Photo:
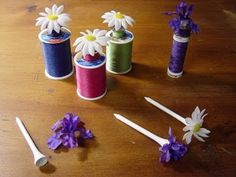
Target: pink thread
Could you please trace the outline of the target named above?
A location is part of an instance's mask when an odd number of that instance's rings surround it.
[[[80,95],[86,98],[88,98],[90,99],[98,97],[104,94],[106,90],[106,75],[105,62],[103,65],[97,68],[90,69],[88,68],[83,68],[77,65],[76,66],[76,72],[77,88]]]
[[[95,53],[94,56],[88,54],[84,56],[84,60],[89,61],[93,61],[99,58],[100,54],[99,56],[99,53]]]

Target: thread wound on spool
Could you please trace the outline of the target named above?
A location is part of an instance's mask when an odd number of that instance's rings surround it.
[[[95,100],[100,98],[105,94],[106,90],[106,73],[105,64],[106,60],[104,55],[100,55],[96,60],[88,61],[84,60],[82,57],[81,53],[79,53],[74,57],[74,61],[76,66],[76,70],[77,90],[78,94],[81,98],[89,100]]]
[[[70,35],[71,35],[70,31],[64,28],[62,28],[61,34],[57,36],[48,35],[46,30],[43,31],[39,33],[39,38],[42,43],[42,46],[46,71],[46,76],[47,76],[51,79],[59,79],[57,78],[65,79],[65,78],[70,76],[73,72],[72,60],[70,44]]]
[[[128,72],[131,68],[132,48],[133,38],[134,38],[132,33],[126,30],[125,33],[124,37],[118,39],[112,36],[112,31],[110,31],[106,34],[112,39],[109,41],[109,45],[106,48],[106,52],[107,60],[106,67],[109,72],[117,74],[123,74]]]
[[[169,65],[168,68],[168,75],[170,76],[177,77],[182,75],[183,71],[183,67],[185,59],[185,57],[188,45],[189,38],[188,37],[184,37],[178,36],[174,34],[173,37],[173,41],[172,48]]]

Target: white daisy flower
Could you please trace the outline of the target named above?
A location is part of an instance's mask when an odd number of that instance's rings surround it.
[[[102,16],[103,19],[106,19],[102,22],[104,23],[108,23],[108,27],[115,27],[113,28],[117,31],[123,28],[126,29],[127,29],[128,25],[131,25],[132,26],[134,22],[133,18],[131,18],[131,17],[116,11],[112,10],[111,12],[107,12],[103,15]]]
[[[81,32],[81,33],[83,36],[76,39],[73,45],[74,46],[78,45],[77,46],[75,50],[75,52],[77,52],[81,51],[83,56],[89,55],[94,56],[96,52],[101,53],[103,53],[102,48],[102,46],[106,46],[108,41],[108,37],[106,35],[107,31],[105,30],[94,29],[93,32],[89,30],[86,30],[87,33]]]
[[[53,30],[57,32],[58,33],[60,33],[61,27],[66,27],[68,22],[69,21],[70,21],[69,15],[65,13],[62,13],[64,9],[64,6],[62,5],[58,7],[56,6],[58,5],[54,4],[51,9],[47,7],[45,9],[46,14],[45,12],[38,13],[42,16],[37,18],[36,26],[40,26],[41,24],[41,30],[47,29],[48,34],[51,34]]]
[[[199,141],[204,142],[206,141],[202,138],[208,137],[210,136],[206,135],[210,133],[210,131],[204,128],[202,128],[203,120],[207,113],[205,114],[204,115],[205,109],[201,111],[200,111],[199,107],[196,107],[192,114],[192,118],[186,118],[185,120],[185,124],[186,126],[182,129],[186,132],[183,137],[183,140],[186,140],[186,143],[189,144],[191,142],[192,136],[196,137]]]

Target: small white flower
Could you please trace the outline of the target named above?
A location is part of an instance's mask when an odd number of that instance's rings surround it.
[[[90,54],[92,56],[96,55],[95,54],[95,52],[102,53],[102,46],[106,46],[108,41],[108,37],[106,36],[105,36],[107,32],[106,30],[102,30],[96,29],[92,31],[88,30],[85,31],[88,33],[81,32],[81,33],[83,36],[76,39],[73,45],[74,46],[78,45],[77,46],[75,50],[75,52],[77,52],[81,51],[83,56],[85,56],[88,54]]]
[[[51,34],[53,30],[59,33],[61,29],[61,27],[66,26],[67,26],[68,21],[70,21],[69,15],[65,13],[62,13],[64,9],[64,6],[62,5],[58,7],[56,6],[58,5],[54,4],[51,9],[47,7],[46,6],[45,11],[46,13],[43,12],[39,13],[42,17],[38,17],[37,19],[36,26],[40,26],[41,24],[41,30],[47,29],[48,34]]]
[[[188,144],[191,142],[192,136],[193,136],[199,140],[199,141],[204,142],[206,141],[201,137],[208,137],[210,136],[206,135],[210,133],[210,131],[204,128],[201,128],[204,120],[203,121],[204,117],[208,114],[204,114],[205,110],[200,111],[199,107],[196,107],[192,114],[192,120],[191,118],[187,118],[185,119],[186,125],[182,130],[186,132],[183,137],[183,140],[186,140],[187,145]]]
[[[108,23],[108,27],[114,27],[117,32],[119,30],[122,29],[122,27],[125,29],[127,29],[127,26],[130,25],[132,26],[134,22],[133,18],[131,18],[131,17],[116,11],[112,10],[111,12],[107,12],[103,15],[102,16],[103,19],[106,19],[102,22],[104,23]]]

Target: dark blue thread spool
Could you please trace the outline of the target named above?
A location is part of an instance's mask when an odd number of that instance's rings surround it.
[[[167,73],[170,77],[177,78],[182,76],[183,72],[183,67],[185,59],[185,57],[187,49],[189,39],[190,38],[186,36],[182,37],[178,35],[174,34],[173,37],[173,41],[171,54],[168,68]]]
[[[47,34],[47,30],[45,30],[39,33],[39,38],[41,42],[43,51],[45,66],[45,75],[49,78],[55,80],[60,80],[65,79],[69,77],[73,74],[74,70],[72,63],[71,49],[70,46],[70,37],[71,33],[68,29],[64,28],[62,28],[60,34],[54,35],[49,35]]]

